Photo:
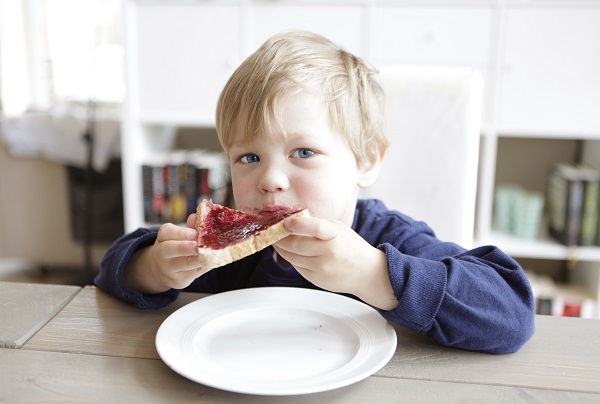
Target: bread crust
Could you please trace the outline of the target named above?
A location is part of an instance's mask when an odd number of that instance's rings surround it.
[[[259,251],[291,234],[292,233],[283,226],[283,219],[255,235],[248,238],[238,243],[233,244],[221,249],[198,247],[198,263],[202,268],[209,269],[216,268],[238,260]],[[197,211],[198,217],[196,223],[196,228],[201,231],[200,226],[204,221],[204,217],[207,213],[205,204],[199,204]],[[310,217],[309,211],[305,209],[287,217]]]

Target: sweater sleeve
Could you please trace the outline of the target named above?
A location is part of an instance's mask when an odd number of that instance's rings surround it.
[[[100,266],[100,270],[94,281],[98,287],[120,299],[127,301],[141,308],[148,309],[156,309],[164,307],[176,300],[180,292],[179,290],[173,289],[163,293],[148,295],[138,292],[129,288],[124,281],[124,271],[133,254],[139,249],[153,244],[157,238],[158,228],[140,228],[133,232],[125,235],[115,241],[101,260]]]
[[[523,271],[517,263],[496,247],[486,246],[467,251],[451,243],[444,243],[437,240],[411,253],[402,252],[390,244],[384,243],[378,247],[386,253],[391,283],[399,304],[393,311],[381,313],[389,320],[430,336],[443,345],[474,351],[494,353],[508,353],[516,351],[534,334],[534,302],[530,286]]]
[[[368,242],[386,253],[390,281],[399,305],[391,311],[381,311],[382,315],[390,321],[429,336],[444,345],[467,350],[494,353],[509,353],[518,350],[534,333],[535,304],[531,288],[524,272],[519,264],[495,246],[484,246],[468,250],[454,243],[441,241],[427,224],[399,212],[388,210],[380,200],[359,200],[353,228]]]

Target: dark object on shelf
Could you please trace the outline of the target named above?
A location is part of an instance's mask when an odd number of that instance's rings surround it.
[[[581,315],[581,304],[573,303],[568,303],[564,305],[564,308],[562,316],[569,317],[580,317]]]
[[[110,162],[109,166],[104,173],[99,173],[94,170],[93,161],[95,143],[96,121],[96,112],[97,106],[95,101],[89,100],[87,107],[87,126],[82,138],[86,145],[86,165],[84,170],[74,167],[68,167],[69,190],[72,224],[72,232],[75,239],[83,241],[84,255],[84,272],[82,276],[82,284],[92,284],[96,271],[92,263],[92,247],[93,241],[111,241],[124,233],[124,221],[122,195],[121,166],[120,160]]]
[[[538,298],[536,302],[536,314],[543,315],[552,315],[552,299],[550,298]]]
[[[91,172],[93,186],[92,201],[90,206],[86,195],[88,191],[86,182],[88,174],[87,170],[69,166],[68,171],[69,192],[72,234],[76,241],[85,241],[86,223],[86,215],[89,215],[90,225],[90,241],[99,242],[112,242],[124,233],[123,197],[121,175],[121,160],[112,160],[105,172],[99,173],[95,171]]]
[[[558,163],[552,166],[548,175],[547,194],[549,218],[549,233],[562,243],[568,246],[577,245],[593,245],[598,243],[598,202],[600,182],[600,172],[594,168],[574,164]]]

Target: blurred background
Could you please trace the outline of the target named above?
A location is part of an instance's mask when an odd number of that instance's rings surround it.
[[[180,220],[195,203],[186,201],[179,173],[205,181],[200,193],[228,202],[228,176],[220,155],[214,129],[214,107],[220,90],[236,66],[269,36],[286,29],[299,28],[317,31],[376,65],[467,66],[480,70],[484,84],[474,244],[497,244],[526,267],[546,314],[563,314],[573,306],[586,316],[599,316],[600,242],[598,227],[598,171],[600,153],[600,1],[596,0],[226,0],[0,0],[0,279],[62,274],[58,281],[88,283],[108,245],[118,236],[139,227]]]

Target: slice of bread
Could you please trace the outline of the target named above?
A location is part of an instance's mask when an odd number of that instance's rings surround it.
[[[256,216],[222,206],[204,199],[197,209],[197,216],[196,227],[198,235],[199,266],[208,269],[216,268],[243,258],[257,252],[291,234],[283,225],[282,221],[289,216],[310,217],[308,210],[292,209],[285,209],[265,215]]]

